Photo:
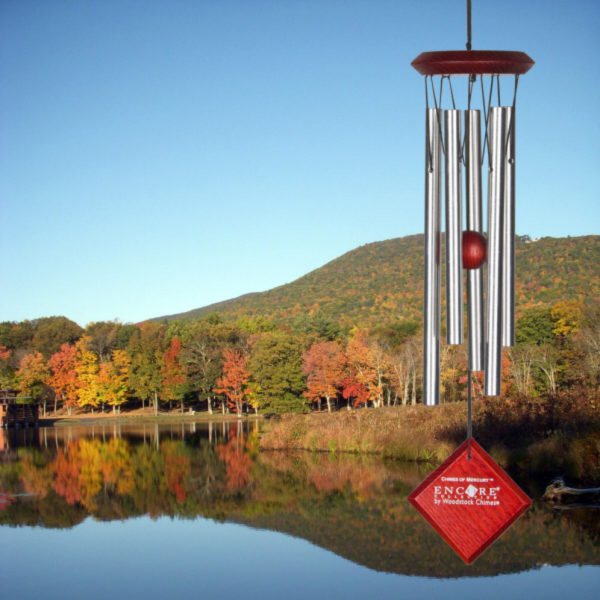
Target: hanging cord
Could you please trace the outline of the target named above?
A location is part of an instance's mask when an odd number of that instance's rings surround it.
[[[497,88],[497,92],[498,106],[502,106],[501,100],[501,96],[500,83],[499,74],[496,74]]]
[[[466,48],[469,52],[470,51],[472,47],[471,42],[471,0],[467,0],[467,39]]]
[[[439,133],[442,152],[445,156],[445,150],[442,132],[442,128],[439,113],[440,113],[442,97],[443,87],[443,75],[440,82],[440,105],[438,108],[437,98],[435,92],[435,88],[433,78],[431,75],[431,86],[434,100],[434,104],[436,111],[436,119],[438,123]]]
[[[509,142],[514,133],[515,116],[516,106],[517,88],[518,86],[519,74],[515,74],[515,82],[513,99],[511,116],[511,120],[509,124],[508,132],[506,142],[505,151],[505,155],[509,156],[508,155]],[[514,157],[512,157],[508,160],[514,162]]]
[[[486,107],[484,88],[483,79],[483,75],[481,75],[480,78],[481,85],[482,99],[485,121],[485,130],[484,143],[481,156],[481,163],[483,166],[484,158],[485,154],[486,144],[488,145],[488,166],[491,170],[491,159],[489,155],[489,140],[488,133],[489,115],[491,107],[492,95],[493,91],[494,75],[491,76],[490,83],[490,87],[488,99],[487,108]]]
[[[471,356],[471,350],[469,345],[469,352],[467,374],[467,407],[468,411],[467,418],[467,429],[468,451],[468,459],[471,460],[471,450],[472,428],[472,387],[471,380],[472,374],[470,364]]]
[[[451,77],[452,76],[448,75],[446,76],[445,76],[448,80],[451,96],[452,101],[453,109],[456,110],[455,100],[454,97],[452,85],[451,81]]]
[[[427,172],[432,172],[433,168],[432,166],[433,160],[431,149],[430,137],[427,131],[426,140],[426,156],[427,164],[426,166]],[[429,113],[429,106],[428,85],[427,81],[428,75],[425,75],[425,92],[426,106],[426,110],[427,116]]]
[[[471,109],[471,103],[473,88],[474,84],[476,80],[476,75],[470,74],[468,82],[468,105],[467,110],[470,111]],[[466,130],[466,126],[465,124],[463,138],[460,155],[464,165],[464,150],[466,142],[467,131]]]
[[[470,76],[469,74],[468,93],[468,110],[472,109],[471,108],[471,105],[472,95],[474,84],[476,80],[476,75],[472,74]]]
[[[484,141],[483,146],[481,150],[481,164],[483,165],[487,140],[488,115],[488,111],[486,107],[486,101],[485,96],[483,79],[483,75],[480,75],[480,82],[481,88],[482,102],[484,122]]]

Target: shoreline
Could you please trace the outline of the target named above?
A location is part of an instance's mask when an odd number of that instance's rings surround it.
[[[205,412],[197,413],[165,412],[161,411],[155,416],[153,411],[143,412],[141,410],[118,414],[107,413],[84,413],[68,415],[64,414],[50,415],[38,418],[38,427],[58,427],[79,425],[114,424],[167,423],[185,422],[230,422],[263,420],[262,415],[244,414],[240,417],[234,414],[211,413]]]

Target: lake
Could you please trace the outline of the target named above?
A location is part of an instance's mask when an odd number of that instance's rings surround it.
[[[0,582],[3,598],[196,598],[212,594],[225,598],[406,598],[425,597],[475,599],[513,598],[576,599],[597,598],[600,581],[600,510],[596,508],[552,509],[538,502],[544,484],[516,478],[519,484],[536,500],[532,508],[472,565],[465,565],[409,504],[406,496],[430,471],[431,467],[370,457],[311,453],[258,452],[256,423],[186,423],[172,424],[69,426],[0,432]]]

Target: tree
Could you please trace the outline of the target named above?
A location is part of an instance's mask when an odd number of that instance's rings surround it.
[[[553,334],[559,337],[565,337],[578,331],[583,316],[581,304],[578,301],[561,301],[554,305],[551,310],[551,315],[554,322]]]
[[[250,375],[246,368],[248,359],[245,353],[238,349],[230,348],[223,349],[223,364],[222,362],[223,375],[217,380],[216,385],[215,392],[225,394],[229,401],[230,407],[236,411],[238,417],[241,417],[245,393],[245,387]]]
[[[395,352],[390,357],[390,369],[389,373],[390,377],[390,384],[394,393],[394,404],[396,404],[398,397],[401,397],[403,406],[407,404],[410,396],[411,404],[416,405],[416,389],[417,373],[419,369],[419,361],[422,350],[422,343],[417,341],[416,337],[411,337]]]
[[[533,384],[532,372],[535,360],[537,346],[533,344],[521,344],[508,349],[507,350],[511,365],[510,370],[516,388],[520,395],[525,396],[529,396],[531,392]]]
[[[98,384],[100,399],[103,404],[106,403],[113,407],[113,413],[119,406],[119,413],[121,405],[125,403],[129,394],[129,380],[131,365],[131,359],[124,350],[114,350],[112,354],[112,361],[100,364],[98,379]]]
[[[83,332],[82,328],[76,323],[62,316],[56,317],[49,317],[37,319],[34,323],[35,332],[33,338],[33,345],[35,349],[43,354],[47,358],[58,351],[64,343],[73,344],[80,338]]]
[[[515,327],[515,338],[516,344],[524,344],[529,343],[538,344],[549,343],[553,341],[555,324],[551,312],[550,308],[543,308],[536,307],[527,310],[523,312],[522,316],[517,319]]]
[[[182,341],[177,337],[173,337],[170,342],[168,349],[163,353],[162,370],[163,377],[161,394],[164,400],[179,400],[181,404],[181,412],[184,413],[184,404],[183,400],[186,392],[186,378],[185,369],[180,360],[180,356],[182,349]]]
[[[98,389],[98,376],[99,368],[97,355],[89,349],[90,337],[85,335],[76,343],[76,350],[75,369],[78,381],[77,395],[78,401],[78,405],[81,407],[89,406],[93,408],[97,407],[99,402]]]
[[[14,384],[14,372],[10,365],[10,362],[12,351],[4,346],[0,344],[0,389],[10,389]]]
[[[119,331],[122,325],[116,321],[109,321],[107,322],[100,322],[90,323],[86,328],[85,333],[89,340],[87,344],[89,350],[95,353],[101,362],[106,362],[110,360],[112,351],[118,347],[119,339]]]
[[[557,392],[557,374],[559,367],[557,350],[549,344],[548,344],[537,347],[534,356],[534,364],[543,374],[545,378],[547,390],[553,395]]]
[[[136,331],[130,337],[127,351],[132,360],[129,381],[129,385],[134,394],[142,401],[142,408],[146,400],[153,399],[155,417],[158,413],[158,394],[162,386],[163,377],[162,370],[164,351],[164,335],[165,329],[164,325],[157,325],[153,323],[147,322],[138,326]]]
[[[77,390],[79,386],[76,369],[76,347],[65,342],[59,350],[51,356],[48,362],[51,372],[48,383],[54,392],[55,396],[54,412],[56,413],[57,407],[57,402],[59,398],[63,401],[70,416],[72,407],[76,405],[77,401]]]
[[[365,386],[357,381],[355,377],[350,376],[346,376],[342,382],[342,392],[343,398],[347,400],[350,403],[353,398],[354,400],[353,404],[355,408],[362,405],[366,407],[366,405],[369,399],[369,393]]]
[[[268,413],[306,412],[306,402],[302,395],[306,388],[302,368],[302,354],[305,348],[303,339],[280,331],[258,334],[251,341],[252,348],[248,363],[248,369],[251,374],[251,380],[258,385],[256,389],[256,398],[261,410]]]
[[[22,360],[19,368],[17,372],[17,379],[20,391],[22,395],[30,397],[34,401],[39,400],[46,388],[50,373],[45,360],[42,354],[38,352],[34,352],[25,356]],[[44,415],[46,412],[46,401],[44,396]]]
[[[199,400],[206,400],[208,413],[212,414],[212,395],[218,378],[221,373],[221,355],[210,329],[204,329],[194,335],[184,350],[182,358],[186,366],[189,387],[196,392]]]
[[[346,387],[359,390],[361,385],[366,391],[369,399],[376,406],[382,406],[383,390],[383,376],[384,368],[383,357],[379,352],[380,348],[376,349],[370,345],[366,332],[357,330],[347,344],[345,353],[349,367],[350,376],[347,380]],[[345,396],[347,398],[348,391]]]
[[[303,355],[303,371],[307,378],[307,389],[303,394],[311,401],[316,401],[320,406],[321,398],[326,398],[328,412],[331,412],[331,399],[336,397],[345,379],[346,360],[342,349],[337,342],[326,341],[314,344]]]
[[[457,401],[460,394],[460,383],[463,379],[467,367],[464,347],[457,346],[453,346],[441,343],[441,358],[440,375],[441,381],[440,392],[444,394],[445,401]]]
[[[585,372],[590,385],[596,390],[600,385],[600,303],[596,303],[586,309],[583,324],[578,333],[577,337],[584,354],[584,359],[583,363]]]

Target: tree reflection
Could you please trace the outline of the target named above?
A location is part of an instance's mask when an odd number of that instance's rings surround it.
[[[124,519],[141,515],[228,520],[299,536],[370,568],[409,574],[426,574],[445,577],[502,573],[531,568],[538,564],[600,564],[600,530],[596,513],[576,511],[553,512],[540,505],[529,511],[471,567],[466,567],[414,511],[405,498],[426,474],[419,465],[397,462],[383,462],[376,457],[322,453],[257,452],[256,433],[250,434],[238,423],[208,429],[206,438],[194,430],[178,437],[171,429],[126,435],[117,430],[96,432],[90,437],[61,431],[53,441],[46,433],[38,447],[23,447],[4,454],[0,466],[0,524],[72,527],[89,515],[98,520]]]

